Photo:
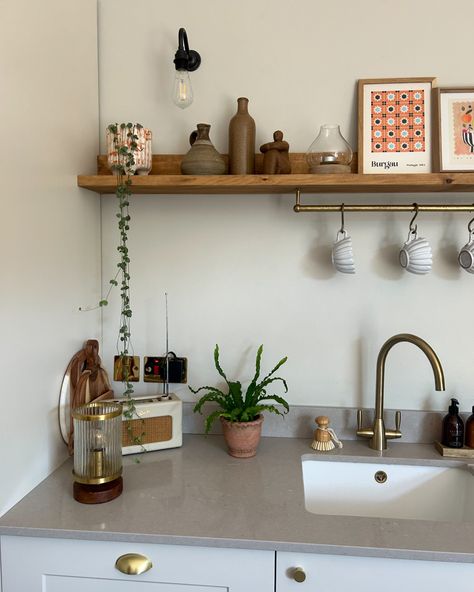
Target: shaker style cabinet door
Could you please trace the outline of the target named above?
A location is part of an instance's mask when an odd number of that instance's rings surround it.
[[[274,592],[274,552],[170,545],[73,540],[12,536],[1,537],[1,563],[3,592],[251,592]],[[138,569],[147,569],[137,575],[124,573]],[[137,554],[138,558],[122,557],[129,554]],[[123,571],[117,570],[116,563],[121,558],[119,565]]]
[[[474,579],[474,563],[458,563],[376,558],[277,552],[276,592],[401,592],[419,592],[423,591],[444,592],[453,588],[454,581],[456,590],[472,590]]]

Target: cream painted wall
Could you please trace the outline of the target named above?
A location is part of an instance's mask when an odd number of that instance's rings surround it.
[[[384,340],[397,332],[413,332],[430,341],[445,366],[448,393],[435,393],[430,367],[420,351],[408,344],[397,346],[388,359],[386,395],[389,408],[443,409],[452,393],[460,397],[464,410],[474,403],[472,295],[474,291],[474,278],[457,268],[456,252],[466,242],[468,215],[420,215],[418,230],[432,241],[435,263],[431,275],[419,278],[402,272],[397,262],[399,248],[406,238],[410,215],[348,214],[345,222],[354,239],[357,273],[353,278],[335,274],[330,263],[330,247],[340,223],[338,215],[297,215],[292,212],[293,196],[136,196],[132,202],[131,258],[134,349],[139,356],[164,353],[164,291],[169,293],[171,349],[189,357],[190,385],[216,384],[211,354],[216,341],[221,346],[223,366],[231,376],[249,379],[255,348],[264,342],[266,368],[284,354],[290,357],[282,372],[290,384],[289,401],[295,404],[358,405],[373,406],[376,356]],[[459,33],[474,13],[471,0],[449,3],[439,0],[361,0],[357,2],[323,3],[310,0],[197,1],[99,0],[100,132],[112,121],[138,121],[152,128],[154,153],[185,153],[188,136],[198,121],[212,123],[211,136],[220,152],[227,151],[227,128],[239,96],[250,97],[250,110],[257,123],[257,145],[269,140],[273,131],[281,128],[294,151],[306,151],[323,122],[340,122],[344,135],[356,147],[356,79],[370,77],[437,76],[441,86],[474,84],[468,65],[472,50],[470,37]],[[183,112],[170,102],[178,27],[186,27],[191,46],[202,54],[202,67],[191,75],[196,101]],[[104,281],[114,274],[116,259],[115,198],[102,197]],[[109,370],[115,349],[119,307],[117,292],[104,316],[104,351]],[[380,195],[372,200],[414,201],[414,196]],[[185,400],[194,400],[185,386],[175,389]],[[350,201],[356,198],[341,195],[323,200]],[[426,194],[417,199],[433,201],[445,198]],[[145,384],[139,383],[136,392],[145,392]],[[470,197],[451,195],[452,201]]]
[[[98,197],[76,187],[76,174],[93,168],[98,145],[97,13],[96,0],[43,0],[0,0],[3,27],[0,39],[0,73],[1,87],[0,114],[4,131],[0,149],[2,180],[0,195],[3,217],[0,241],[2,256],[2,304],[0,313],[2,373],[0,428],[0,514],[11,506],[62,462],[68,455],[57,428],[57,404],[62,376],[69,359],[88,337],[100,336],[99,313],[80,314],[78,307],[82,304],[97,301],[100,283],[100,211]]]

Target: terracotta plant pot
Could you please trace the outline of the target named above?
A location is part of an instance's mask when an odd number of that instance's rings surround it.
[[[261,414],[256,420],[247,422],[232,422],[220,417],[223,430],[223,434],[228,447],[228,454],[237,458],[249,458],[255,456],[261,435],[261,429],[264,417]]]

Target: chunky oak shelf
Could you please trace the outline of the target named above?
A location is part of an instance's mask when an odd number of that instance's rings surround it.
[[[298,189],[303,193],[409,193],[432,192],[474,192],[474,173],[435,173],[431,174],[399,175],[360,175],[356,174],[340,175],[239,175],[201,176],[160,175],[136,176],[132,178],[132,193],[137,194],[252,194],[293,193]],[[116,182],[113,176],[88,175],[78,175],[78,186],[103,194],[111,194],[115,192]]]
[[[474,173],[385,174],[357,174],[319,175],[309,174],[303,154],[290,154],[293,173],[289,175],[266,175],[257,173],[261,169],[262,155],[256,155],[256,166],[257,174],[249,175],[192,176],[179,174],[182,155],[153,155],[153,167],[150,175],[132,177],[132,193],[137,194],[275,194],[294,193],[298,189],[303,193],[346,193],[409,193],[432,192],[474,192]],[[105,156],[101,155],[98,159],[98,175],[78,175],[78,186],[103,194],[111,194],[115,193],[116,179],[107,169]]]

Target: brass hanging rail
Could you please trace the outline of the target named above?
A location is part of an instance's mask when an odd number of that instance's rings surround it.
[[[412,212],[414,208],[413,203],[405,204],[350,204],[344,203],[344,212]],[[315,212],[341,212],[341,204],[311,204],[305,205],[301,204],[301,194],[299,189],[296,189],[296,202],[293,209],[296,213]],[[474,211],[474,203],[468,204],[418,204],[418,212],[470,212]]]

